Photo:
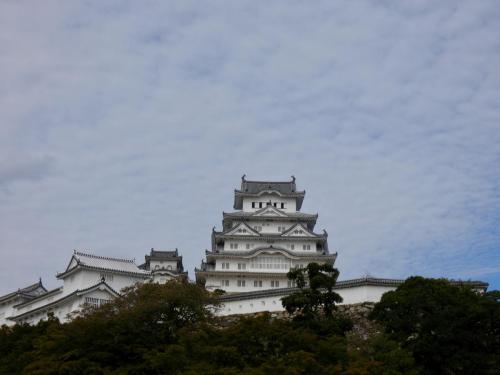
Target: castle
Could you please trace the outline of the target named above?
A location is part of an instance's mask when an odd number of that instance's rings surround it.
[[[221,305],[218,314],[223,315],[282,310],[281,299],[295,290],[295,286],[287,278],[287,272],[293,268],[301,268],[312,262],[334,264],[337,254],[329,251],[327,232],[318,233],[314,231],[318,215],[300,212],[306,192],[297,190],[294,176],[290,181],[248,181],[243,175],[240,189],[234,191],[234,212],[223,213],[223,226],[221,231],[212,230],[211,249],[206,251],[206,259],[195,271],[196,281],[210,291],[220,290],[226,292],[220,297]],[[118,296],[121,290],[136,283],[153,282],[164,283],[173,278],[188,278],[183,268],[182,258],[177,251],[160,251],[152,249],[142,265],[136,265],[135,260],[106,257],[78,251],[74,251],[64,272],[56,275],[63,285],[50,291],[45,288],[41,281],[0,297],[0,325],[20,323],[34,324],[52,314],[62,322],[69,321],[84,305],[99,306]],[[404,280],[365,277],[337,282],[335,290],[342,296],[344,304],[367,302],[377,302],[385,292],[396,289]],[[489,284],[481,282],[470,281],[454,283],[465,283],[479,291],[485,291]]]

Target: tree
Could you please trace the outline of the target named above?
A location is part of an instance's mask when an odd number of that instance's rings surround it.
[[[417,364],[428,374],[439,374],[443,373],[456,374],[490,374],[497,373],[500,363],[500,304],[495,299],[481,295],[465,286],[454,286],[445,280],[427,279],[420,277],[413,277],[408,279],[394,291],[384,294],[380,302],[374,308],[371,317],[382,323],[390,337],[400,342],[403,347],[409,349],[413,354]]]
[[[167,350],[156,358],[152,358],[152,351],[168,344],[174,344],[178,341],[179,333],[184,328],[197,326],[210,319],[212,315],[208,307],[217,302],[210,294],[199,286],[183,281],[171,281],[164,285],[151,283],[134,286],[125,290],[122,296],[99,308],[86,308],[81,315],[67,324],[60,325],[46,332],[37,342],[35,349],[37,359],[30,363],[24,371],[24,374],[79,373],[81,368],[106,370],[110,372],[121,366],[126,373],[143,373],[147,366],[156,366],[162,359],[172,355],[172,350]]]
[[[342,302],[341,296],[333,291],[339,272],[329,264],[325,264],[309,263],[306,268],[295,268],[288,272],[287,277],[294,282],[300,290],[281,299],[282,303],[289,314],[296,314],[297,319],[308,320],[313,320],[323,316],[327,318],[331,317],[333,312],[336,308],[335,304]]]

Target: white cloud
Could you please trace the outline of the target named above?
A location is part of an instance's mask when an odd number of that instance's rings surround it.
[[[500,46],[498,42],[500,7],[494,2],[425,2],[398,4],[392,2],[306,3],[275,2],[271,4],[216,2],[201,8],[199,4],[68,2],[37,3],[4,2],[0,6],[0,186],[8,186],[0,191],[0,292],[13,290],[41,275],[47,280],[64,266],[73,248],[89,248],[98,253],[141,258],[148,248],[179,248],[191,273],[209,245],[212,225],[220,226],[221,210],[231,210],[233,190],[244,172],[250,178],[286,179],[293,173],[307,193],[304,209],[320,213],[319,227],[330,232],[330,247],[339,251],[338,263],[342,277],[354,277],[366,273],[400,278],[410,274],[457,277],[488,277],[500,266],[496,248],[500,242],[499,143]]]

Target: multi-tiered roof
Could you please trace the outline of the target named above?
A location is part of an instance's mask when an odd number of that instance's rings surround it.
[[[319,215],[299,212],[306,192],[297,190],[294,176],[290,181],[247,181],[243,175],[240,189],[234,191],[234,208],[238,210],[234,212],[223,212],[222,231],[217,231],[214,226],[212,233],[211,250],[206,250],[206,261],[202,262],[201,268],[195,270],[198,282],[206,282],[208,277],[216,284],[220,278],[221,287],[229,281],[221,281],[223,277],[235,276],[239,286],[245,285],[248,280],[255,281],[260,277],[281,277],[281,282],[286,283],[286,273],[289,268],[303,266],[310,262],[327,263],[333,264],[337,254],[330,254],[327,241],[328,235],[326,231],[319,233],[313,232]],[[256,258],[264,256],[286,258],[287,265],[275,271],[273,265],[267,266],[256,265]],[[282,285],[277,282],[271,285]],[[219,267],[224,262],[223,269]],[[242,278],[247,278],[243,284]],[[261,285],[260,280],[256,285]]]
[[[305,195],[305,191],[296,191],[295,177],[293,175],[291,181],[280,182],[262,181],[249,181],[245,179],[246,175],[242,175],[241,190],[235,189],[234,204],[234,209],[242,209],[243,198],[259,197],[266,194],[274,194],[281,197],[295,198],[297,203],[297,210],[300,210]]]

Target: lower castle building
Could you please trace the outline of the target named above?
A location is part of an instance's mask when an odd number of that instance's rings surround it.
[[[178,255],[178,251],[159,251],[152,249],[150,254],[145,256],[145,263],[138,266],[133,259],[122,259],[95,255],[75,250],[64,272],[57,274],[57,278],[62,281],[62,286],[48,291],[42,284],[41,280],[37,283],[0,297],[0,326],[4,324],[9,325],[17,323],[25,323],[32,324],[47,318],[48,314],[52,314],[63,322],[67,321],[85,305],[98,306],[107,302],[116,297],[123,288],[139,283],[150,282],[165,282],[173,278],[187,278],[187,273],[183,271],[182,257]]]
[[[240,314],[264,311],[282,311],[281,298],[295,291],[295,286],[286,277],[289,269],[305,267],[312,262],[334,264],[338,253],[329,251],[327,231],[316,232],[315,227],[318,215],[300,212],[306,191],[297,191],[294,177],[286,182],[248,181],[243,175],[240,189],[234,191],[234,212],[223,213],[222,230],[212,232],[211,249],[206,252],[200,268],[195,269],[196,281],[210,291],[221,290],[225,292],[220,298],[221,305],[217,313],[221,315]],[[137,265],[134,260],[100,256],[74,250],[64,272],[55,275],[62,282],[62,286],[51,290],[46,290],[41,281],[0,297],[0,325],[22,323],[34,324],[51,314],[63,322],[69,321],[84,305],[99,306],[117,297],[123,288],[139,283],[151,282],[164,283],[174,278],[188,278],[177,250],[171,251],[160,251],[151,249],[143,264]],[[377,302],[385,292],[396,289],[405,280],[366,278],[338,281],[334,290],[343,298],[343,304],[367,302]],[[465,284],[480,292],[486,291],[488,284],[478,281],[451,281],[456,284]]]

